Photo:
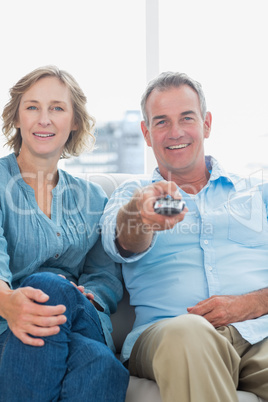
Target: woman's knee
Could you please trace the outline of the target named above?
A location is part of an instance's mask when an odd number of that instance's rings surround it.
[[[25,278],[21,285],[21,287],[32,286],[30,287],[41,289],[39,288],[46,289],[50,289],[53,284],[57,285],[58,284],[62,284],[64,280],[65,281],[68,282],[64,278],[56,274],[49,272],[41,272],[39,273],[35,273]]]
[[[59,292],[62,288],[66,288],[73,289],[77,290],[75,286],[67,279],[62,276],[55,273],[49,272],[41,272],[39,273],[35,273],[31,275],[27,278],[24,281],[21,286],[30,286],[43,290],[44,292],[48,292],[52,289],[58,290]]]
[[[64,278],[56,274],[49,272],[43,272],[41,273],[36,273],[31,275],[24,280],[21,287],[25,287],[29,286],[42,291],[49,296],[49,300],[45,304],[52,305],[63,304],[68,301],[72,294],[72,292],[80,295],[80,292],[76,289],[74,285]]]

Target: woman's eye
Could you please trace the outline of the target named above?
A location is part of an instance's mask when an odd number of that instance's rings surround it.
[[[57,106],[56,107],[55,105],[54,110],[59,111],[63,111],[63,109],[61,107]]]
[[[36,110],[37,109],[36,106],[30,106],[26,109],[31,110]]]

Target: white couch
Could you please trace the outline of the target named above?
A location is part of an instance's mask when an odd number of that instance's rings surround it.
[[[131,330],[135,316],[134,308],[129,305],[129,298],[127,292],[125,291],[122,301],[120,302],[116,313],[112,315],[112,321],[114,330],[113,333],[113,337],[117,352],[119,354],[124,340],[126,336]],[[126,402],[162,402],[157,384],[153,381],[131,376],[126,398]],[[88,174],[80,176],[94,182],[99,183],[105,191],[108,197],[109,197],[119,184],[128,179],[135,176],[128,174]],[[268,402],[249,392],[237,391],[239,402]],[[178,402],[186,402],[184,401],[180,401],[178,396]],[[225,401],[229,402],[233,401]]]

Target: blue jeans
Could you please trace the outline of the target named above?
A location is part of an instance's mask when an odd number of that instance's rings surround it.
[[[31,401],[35,402],[68,401],[116,402],[125,401],[125,397],[129,379],[129,373],[117,359],[105,343],[104,337],[100,321],[94,306],[88,301],[84,295],[65,279],[51,273],[41,273],[32,275],[25,280],[22,286],[29,286],[40,289],[50,296],[49,300],[46,304],[54,305],[65,304],[66,310],[67,322],[61,326],[61,330],[57,335],[45,337],[45,344],[42,348],[23,344],[9,329],[0,335],[0,402],[12,402]]]

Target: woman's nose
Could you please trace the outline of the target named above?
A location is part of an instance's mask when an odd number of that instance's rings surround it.
[[[40,117],[39,124],[43,127],[45,127],[51,124],[51,122],[48,111],[43,111],[40,113]]]

